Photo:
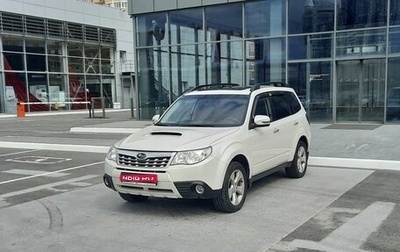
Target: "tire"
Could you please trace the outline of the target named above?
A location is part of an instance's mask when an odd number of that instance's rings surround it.
[[[231,162],[228,167],[224,179],[223,184],[220,195],[212,200],[216,209],[224,212],[231,213],[235,212],[241,209],[245,201],[247,193],[248,187],[248,183],[247,174],[242,164],[235,162]]]
[[[300,178],[304,176],[306,172],[308,163],[308,153],[307,146],[303,141],[299,141],[299,142],[297,146],[293,160],[290,167],[285,168],[286,175],[291,178]]]
[[[133,203],[136,202],[140,202],[144,201],[148,199],[148,196],[136,195],[121,193],[119,193],[120,197],[126,201],[129,202]]]

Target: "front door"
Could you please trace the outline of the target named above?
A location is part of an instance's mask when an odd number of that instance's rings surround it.
[[[385,91],[385,59],[366,59],[362,60],[337,61],[337,92],[336,99],[337,103],[336,112],[336,122],[355,122],[359,123],[372,122],[376,122],[383,123],[384,119]]]

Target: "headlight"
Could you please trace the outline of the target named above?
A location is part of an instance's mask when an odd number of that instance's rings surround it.
[[[187,151],[177,152],[172,161],[171,165],[177,165],[181,164],[186,165],[195,164],[200,162],[206,159],[210,155],[212,151],[212,147],[207,147],[207,148],[196,150]]]
[[[115,148],[114,146],[110,148],[107,154],[107,159],[111,160],[115,162],[117,162],[117,157],[118,153],[117,152],[117,148]]]

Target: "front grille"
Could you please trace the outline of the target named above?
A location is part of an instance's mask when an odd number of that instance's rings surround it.
[[[136,151],[118,150],[118,162],[120,165],[132,167],[143,168],[163,168],[167,167],[173,153],[167,152],[144,152]],[[144,153],[145,158],[139,158],[141,155],[142,157]]]

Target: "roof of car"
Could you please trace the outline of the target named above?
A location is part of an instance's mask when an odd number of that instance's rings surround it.
[[[248,95],[255,91],[259,90],[266,91],[288,91],[288,89],[291,89],[288,84],[280,82],[270,82],[266,83],[260,83],[249,86],[244,87],[237,84],[232,83],[220,84],[211,84],[198,86],[187,91],[185,95],[189,94],[192,95],[202,95],[206,93],[210,95],[225,94]]]

